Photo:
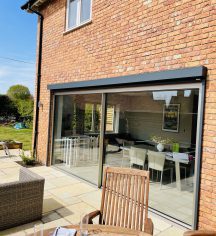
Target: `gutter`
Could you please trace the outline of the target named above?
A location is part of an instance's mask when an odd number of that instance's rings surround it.
[[[39,40],[38,51],[38,57],[37,76],[37,88],[36,101],[35,106],[36,104],[35,123],[34,131],[33,150],[33,156],[36,156],[37,152],[38,133],[38,124],[39,116],[40,98],[40,93],[41,75],[42,56],[42,48],[43,30],[43,22],[44,18],[42,14],[39,12],[33,9],[32,8],[32,4],[33,4],[37,1],[33,0],[31,0],[22,6],[21,7],[22,10],[25,10],[30,13],[33,13],[37,14],[40,20]]]
[[[28,10],[28,7],[30,4],[31,8],[32,9],[37,10],[38,8],[39,7],[44,4],[44,3],[48,1],[49,0],[28,0],[25,4],[21,6],[21,9],[24,10]]]
[[[37,1],[35,0],[30,0],[23,5],[21,7],[22,10],[27,10],[28,11],[29,6],[31,6]]]

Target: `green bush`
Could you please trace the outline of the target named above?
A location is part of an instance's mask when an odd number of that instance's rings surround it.
[[[11,86],[7,92],[7,95],[10,100],[11,98],[11,100],[16,108],[18,113],[20,117],[19,121],[28,122],[32,122],[33,118],[34,103],[33,98],[28,88],[22,85],[13,85],[15,86]],[[30,123],[31,124],[26,126],[30,127],[33,125]]]
[[[33,127],[33,120],[30,118],[26,120],[25,119],[24,123],[27,128],[32,129]]]
[[[31,117],[32,119],[33,115],[33,106],[34,104],[33,99],[30,98],[30,99],[23,100],[19,99],[21,100],[16,100],[16,103],[18,111],[21,117],[26,118],[24,117],[29,117],[27,118]]]
[[[13,117],[18,118],[19,116],[18,108],[17,108],[15,103],[6,95],[0,95],[0,117],[6,118],[9,117]]]
[[[35,159],[32,155],[31,153],[31,156],[29,156],[25,155],[24,151],[21,152],[23,153],[19,156],[21,157],[24,164],[27,165],[34,165],[35,163]]]

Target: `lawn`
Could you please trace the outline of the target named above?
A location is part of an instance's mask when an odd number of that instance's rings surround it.
[[[23,149],[26,150],[31,150],[32,140],[32,129],[22,129],[18,130],[13,128],[14,127],[4,126],[0,126],[0,140],[13,140],[18,141],[23,143]]]

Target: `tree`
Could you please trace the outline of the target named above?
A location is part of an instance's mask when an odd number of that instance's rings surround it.
[[[21,85],[13,85],[15,86],[11,86],[7,92],[8,97],[12,100],[16,107],[20,116],[21,120],[28,124],[28,126],[32,126],[33,114],[33,98],[30,93],[29,89],[25,86]]]
[[[9,117],[16,117],[16,120],[19,116],[18,110],[14,102],[6,95],[0,95],[0,117],[6,118]]]
[[[7,92],[7,94],[13,101],[20,100],[30,99],[31,97],[30,91],[29,90],[26,86],[20,85],[13,85],[15,86],[11,86]]]
[[[17,106],[19,114],[23,117],[30,118],[28,117],[33,117],[33,99],[26,99],[24,100],[18,100]]]

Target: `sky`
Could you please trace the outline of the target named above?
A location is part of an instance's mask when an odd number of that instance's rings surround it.
[[[28,13],[20,9],[20,6],[24,4],[28,0],[1,0],[0,9],[0,94],[6,94],[9,87],[16,84],[21,84],[27,86],[32,94],[34,94],[35,72],[36,53],[37,15]]]

